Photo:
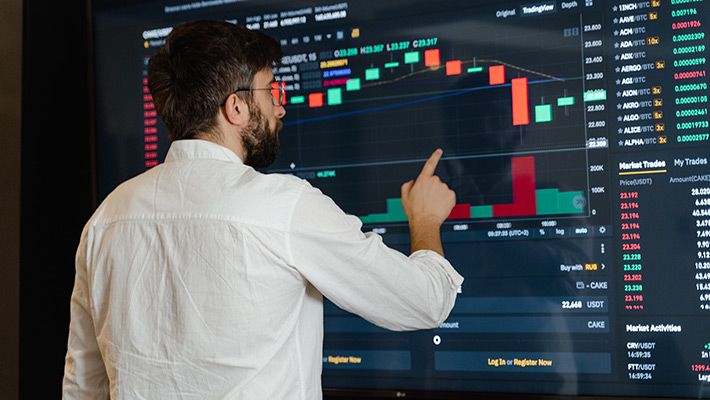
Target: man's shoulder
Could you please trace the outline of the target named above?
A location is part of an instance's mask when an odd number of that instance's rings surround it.
[[[151,186],[151,182],[155,181],[155,176],[160,169],[159,165],[124,181],[117,186],[101,201],[94,213],[87,223],[87,226],[95,225],[104,222],[108,222],[119,217],[120,212],[137,201],[141,201],[149,191]]]
[[[285,211],[292,208],[300,198],[305,190],[312,188],[309,182],[294,175],[277,173],[262,173],[258,171],[251,170],[246,172],[240,181],[235,183],[233,195],[240,199],[250,199],[244,203],[260,209],[277,209]]]
[[[311,187],[310,183],[304,179],[291,174],[275,173],[261,173],[257,172],[265,181],[274,184],[279,185],[285,189],[302,190]]]

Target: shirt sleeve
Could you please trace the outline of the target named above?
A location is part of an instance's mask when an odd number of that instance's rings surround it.
[[[396,250],[387,247],[380,236],[372,232],[365,234],[361,231],[362,223],[357,217],[346,215],[329,197],[307,184],[295,206],[290,233],[290,248],[293,266],[327,298],[341,308],[357,315],[380,327],[397,331],[434,328],[441,324],[448,316],[454,305],[457,291],[463,280],[447,260],[435,252],[427,250],[417,251],[408,257]]]
[[[102,357],[97,343],[93,321],[90,310],[89,291],[86,260],[87,248],[87,235],[85,229],[76,254],[76,269],[75,282],[70,303],[70,325],[62,388],[64,400],[83,399],[109,399],[108,379]]]

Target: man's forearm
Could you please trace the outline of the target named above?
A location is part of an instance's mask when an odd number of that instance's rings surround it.
[[[444,253],[441,241],[440,230],[440,225],[433,223],[426,224],[410,223],[410,234],[411,252],[413,253],[419,250],[433,250],[444,257]]]

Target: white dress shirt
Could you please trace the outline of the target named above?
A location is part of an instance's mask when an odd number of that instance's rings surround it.
[[[76,257],[76,279],[71,301],[71,319],[63,387],[63,399],[321,399],[321,385],[323,322],[323,295],[339,306],[379,326],[396,331],[436,327],[448,316],[463,279],[445,259],[432,251],[419,251],[408,257],[384,245],[378,234],[362,233],[360,219],[345,214],[333,201],[303,180],[289,175],[259,173],[245,164],[229,149],[204,140],[174,141],[164,163],[120,185],[103,202],[83,230]]]

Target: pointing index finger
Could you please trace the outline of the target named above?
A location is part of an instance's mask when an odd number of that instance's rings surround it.
[[[421,171],[420,176],[429,177],[433,176],[439,161],[443,153],[442,149],[436,149],[425,163]]]

